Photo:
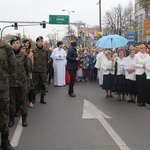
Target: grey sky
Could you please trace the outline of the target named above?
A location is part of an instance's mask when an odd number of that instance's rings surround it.
[[[70,22],[80,21],[81,20],[87,24],[91,25],[98,25],[99,23],[99,7],[95,4],[100,0],[73,0],[75,1],[69,0],[42,0],[44,1],[26,0],[25,1],[17,0],[13,1],[9,0],[2,0],[0,6],[0,20],[7,21],[11,20],[12,22],[13,20],[20,21],[49,21],[49,15],[52,14],[61,15],[65,15],[69,14],[66,12],[62,12],[62,9],[66,9],[71,11],[73,10],[76,12],[70,14]],[[55,32],[51,30],[55,29],[62,30],[64,30],[59,32],[59,36],[63,36],[65,34],[64,31],[67,27],[63,25],[47,25],[47,29],[42,29],[42,27],[41,26],[35,27],[21,27],[16,32],[13,28],[7,29],[5,29],[4,34],[4,35],[8,33],[14,34],[19,32],[23,34],[23,29],[25,34],[26,35],[32,37],[30,38],[35,38],[39,35],[46,37],[47,34]],[[119,4],[119,3],[125,6],[131,1],[134,2],[134,0],[101,0],[102,2],[102,20],[104,15],[106,11]],[[8,24],[0,24],[0,28],[4,28],[3,27]]]

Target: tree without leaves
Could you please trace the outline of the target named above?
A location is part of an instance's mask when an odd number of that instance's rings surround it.
[[[133,20],[134,20],[133,17],[133,4],[130,2],[127,7],[123,8],[120,4],[117,6],[111,9],[111,11],[107,11],[105,14],[104,19],[104,35],[105,33],[108,34],[115,34],[124,35],[127,31],[127,30],[132,28]]]
[[[49,44],[50,44],[50,46],[51,48],[54,44],[55,46],[56,40],[56,35],[54,34],[48,34],[47,36]]]

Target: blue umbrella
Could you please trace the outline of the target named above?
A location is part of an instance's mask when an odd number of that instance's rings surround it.
[[[107,48],[116,48],[127,45],[128,41],[127,39],[121,36],[117,35],[107,35],[109,36],[105,36],[99,39],[96,44],[96,47]]]

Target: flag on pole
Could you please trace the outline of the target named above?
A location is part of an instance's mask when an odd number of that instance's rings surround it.
[[[89,37],[93,40],[94,40],[94,37],[95,35],[91,33],[89,33]]]

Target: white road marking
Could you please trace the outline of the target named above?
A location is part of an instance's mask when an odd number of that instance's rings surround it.
[[[23,130],[22,123],[22,117],[20,117],[19,121],[14,133],[10,143],[12,143],[10,144],[14,147],[18,146],[21,135]]]
[[[98,119],[105,129],[115,142],[118,146],[120,149],[121,150],[130,150],[130,149],[126,144],[121,138],[109,124],[105,119],[106,118],[112,118],[108,116],[105,113],[100,110],[90,102],[86,100],[84,100],[83,112],[82,119]]]

